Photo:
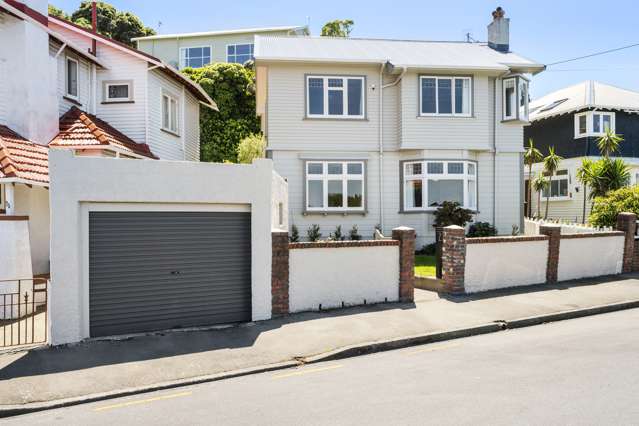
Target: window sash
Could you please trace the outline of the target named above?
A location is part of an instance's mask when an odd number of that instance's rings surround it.
[[[542,190],[542,198],[547,198],[548,194],[548,191],[550,191],[550,199],[562,199],[569,198],[570,194],[569,195],[570,178],[568,170],[558,170],[554,175],[550,177],[550,183],[549,187]]]
[[[75,59],[68,57],[66,59],[66,96],[70,97],[74,99],[79,99],[79,62]]]
[[[425,75],[419,77],[419,108],[420,116],[446,116],[471,117],[472,93],[472,77],[444,76],[429,76]],[[424,95],[427,90],[434,99],[429,99]],[[435,84],[433,86],[425,86],[425,83]]]
[[[581,113],[575,114],[575,138],[591,136],[600,136],[606,133],[605,132],[606,128],[610,128],[614,133],[615,129],[615,116],[614,112],[602,111],[587,111]],[[585,119],[585,132],[583,125]]]
[[[105,83],[106,101],[128,101],[132,99],[131,87],[131,83]],[[126,91],[127,95],[123,97],[119,96],[112,97],[110,93],[110,88],[119,86],[124,86],[128,89]]]
[[[503,120],[515,119],[517,112],[517,79],[513,77],[513,78],[504,79],[502,82],[503,100]]]
[[[464,208],[477,210],[477,163],[465,160],[420,160],[420,161],[403,162],[403,188],[404,198],[403,207],[404,211],[434,211],[439,206],[430,206],[429,201],[436,192],[435,185],[443,187],[456,188],[461,196],[461,203]],[[414,204],[417,199],[421,200],[421,205]],[[463,165],[462,171],[458,168]]]
[[[167,94],[162,94],[162,128],[171,132],[175,133],[179,133],[179,104],[177,98],[174,97]]]
[[[240,43],[238,44],[228,44],[226,47],[226,55],[228,63],[236,63],[243,64],[250,60],[254,59],[254,43]]]
[[[185,47],[181,48],[180,61],[181,65],[180,68],[185,68],[189,67],[194,68],[199,68],[207,65],[211,63],[212,51],[212,46],[195,46]],[[198,52],[198,48],[200,51]]]
[[[365,166],[363,161],[332,161],[307,161],[305,166],[306,170],[306,178],[305,187],[307,211],[365,211]],[[312,191],[313,188],[318,189],[320,193],[321,203],[319,201],[317,194]],[[317,168],[321,165],[321,169]]]
[[[358,76],[332,76],[310,75],[306,77],[306,111],[307,117],[316,118],[361,119],[365,118],[365,78]],[[352,97],[355,93],[357,97]],[[321,88],[319,83],[321,80]]]

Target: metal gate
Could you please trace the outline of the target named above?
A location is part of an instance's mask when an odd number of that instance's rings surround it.
[[[0,347],[7,347],[31,344],[47,343],[47,317],[48,289],[49,281],[45,278],[6,280],[0,281]]]
[[[250,212],[89,212],[89,283],[90,333],[92,337],[233,322],[251,321],[251,233]]]

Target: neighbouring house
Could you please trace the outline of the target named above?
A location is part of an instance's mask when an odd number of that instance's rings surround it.
[[[444,200],[456,201],[475,212],[475,220],[494,223],[501,235],[523,230],[523,127],[528,121],[528,95],[529,75],[543,71],[545,66],[510,51],[509,38],[509,20],[499,8],[488,26],[488,42],[454,42],[315,37],[256,36],[255,59],[257,79],[257,110],[267,142],[267,156],[274,161],[276,171],[289,182],[290,224],[296,224],[303,238],[311,224],[318,224],[325,238],[340,224],[345,234],[355,224],[364,237],[370,237],[377,226],[387,235],[394,226],[405,225],[416,229],[418,245],[434,241],[433,212]]]
[[[138,159],[157,159],[199,161],[199,106],[216,108],[215,104],[201,87],[159,59],[92,32],[62,19],[47,15],[48,2],[44,0],[0,1],[0,227],[11,219],[28,220],[28,225],[16,235],[6,226],[7,232],[0,230],[1,238],[26,244],[31,254],[32,271],[22,271],[20,277],[10,276],[0,278],[29,278],[29,273],[44,274],[49,272],[50,250],[50,232],[48,152],[52,149],[69,149],[80,155]],[[0,259],[0,269],[7,270],[2,264]]]
[[[191,33],[152,35],[133,39],[140,50],[157,57],[179,69],[188,67],[197,68],[204,66],[210,63],[218,63],[223,62],[243,64],[253,59],[254,51],[254,36],[259,35],[289,35],[300,36],[309,35],[309,30],[307,26],[281,26],[275,27],[226,30]]]
[[[631,184],[639,184],[639,93],[594,81],[586,81],[556,91],[530,102],[530,124],[524,128],[524,145],[527,146],[530,138],[543,155],[548,155],[548,147],[555,147],[556,153],[564,158],[561,162],[560,167],[552,177],[550,187],[540,195],[532,190],[531,213],[535,216],[539,206],[543,216],[549,194],[549,218],[576,221],[584,221],[584,188],[577,178],[577,171],[583,158],[600,159],[601,155],[597,146],[598,139],[605,133],[606,129],[610,129],[624,138],[617,155],[622,157],[631,167]],[[533,177],[543,172],[543,163],[533,165]],[[591,208],[591,203],[586,196],[586,221]],[[528,168],[525,173],[527,189],[529,184]]]

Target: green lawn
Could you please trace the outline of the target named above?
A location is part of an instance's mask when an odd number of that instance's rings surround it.
[[[435,256],[421,255],[415,255],[415,276],[436,276]]]

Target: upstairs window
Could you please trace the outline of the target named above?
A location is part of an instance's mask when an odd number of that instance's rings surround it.
[[[178,134],[179,130],[178,117],[179,119],[179,111],[178,102],[177,98],[171,95],[167,94],[162,94],[162,129],[171,133]]]
[[[227,46],[227,62],[231,63],[235,63],[244,64],[248,61],[253,59],[254,49],[254,44],[231,44]]]
[[[133,100],[132,89],[133,81],[104,81],[104,103],[115,102],[129,102]]]
[[[420,115],[425,116],[439,115],[446,116],[464,116],[469,117],[471,113],[471,104],[472,100],[471,81],[471,77],[449,77],[427,76],[420,76]]]
[[[79,65],[78,60],[68,57],[66,59],[66,96],[72,98],[76,100],[79,98]]]
[[[615,112],[587,111],[575,115],[575,138],[578,138],[590,136],[601,136],[609,129],[613,132],[615,132]]]
[[[313,118],[350,118],[363,119],[365,115],[364,106],[364,93],[365,81],[364,77],[314,76],[307,76],[306,82],[307,100],[307,116]]]
[[[521,76],[515,76],[502,79],[502,100],[503,112],[502,116],[504,121],[516,120],[521,121],[528,121],[529,115],[529,83],[527,79]]]
[[[306,165],[306,211],[364,211],[364,162],[358,161],[341,162],[337,161],[308,161]]]
[[[201,46],[199,47],[189,47],[180,49],[180,68],[184,68],[189,67],[194,68],[198,68],[202,67],[211,63],[211,54],[212,46]]]

